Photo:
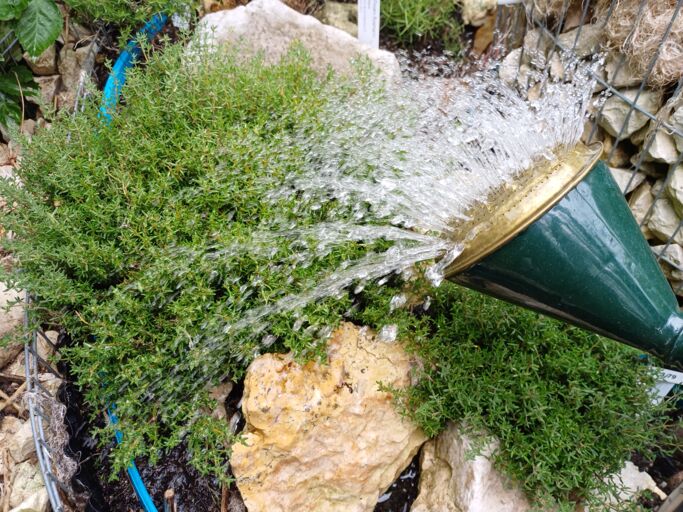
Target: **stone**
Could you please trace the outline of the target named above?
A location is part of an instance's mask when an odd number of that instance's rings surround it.
[[[26,52],[23,56],[24,60],[35,75],[41,76],[57,74],[57,56],[55,43],[50,46],[44,52],[37,57],[32,57]]]
[[[14,172],[14,166],[10,165],[1,165],[0,168],[0,178],[5,179],[9,179],[13,177],[14,177],[15,173]]]
[[[6,144],[0,143],[0,165],[10,165],[12,160],[12,153],[9,146]]]
[[[481,26],[479,26],[475,32],[472,45],[472,51],[474,55],[481,56],[489,47],[494,40],[495,30],[495,15],[488,15],[485,19]]]
[[[498,73],[501,80],[510,86],[514,86],[518,81],[522,83],[526,81],[526,77],[530,74],[531,70],[522,55],[522,48],[517,48],[509,53],[500,64],[498,69]]]
[[[605,134],[603,140],[603,159],[607,159],[608,165],[613,167],[622,168],[629,167],[631,156],[627,150],[625,144],[621,143],[617,143],[614,147],[614,138],[609,135]]]
[[[12,459],[16,462],[23,462],[25,461],[35,454],[35,449],[30,422],[27,421],[22,423],[19,429],[10,436],[8,436],[3,444],[5,446],[9,449]]]
[[[608,479],[620,487],[617,497],[611,497],[609,504],[624,503],[631,500],[643,491],[648,490],[659,496],[662,500],[666,499],[666,495],[656,484],[652,478],[648,473],[641,471],[631,461],[626,461],[620,472]]]
[[[409,386],[413,361],[398,342],[382,342],[371,330],[344,323],[332,335],[327,346],[328,361],[324,364],[311,362],[301,365],[289,354],[265,354],[254,360],[247,371],[244,384],[243,410],[247,424],[242,443],[233,444],[231,464],[239,489],[249,512],[305,511],[346,512],[372,511],[379,497],[409,463],[426,438],[421,429],[397,413],[389,393],[379,390],[379,383],[398,388]]]
[[[217,419],[227,420],[227,412],[225,408],[225,401],[233,388],[233,384],[230,380],[214,387],[209,390],[209,396],[217,402],[215,409],[211,412],[211,416]]]
[[[421,457],[421,471],[418,496],[412,506],[411,512],[491,512],[524,512],[532,510],[520,486],[513,483],[494,468],[490,458],[497,447],[497,442],[492,441],[474,458],[470,455],[475,441],[456,424],[450,423],[446,429],[435,439],[424,445]]]
[[[40,89],[40,95],[36,98],[41,105],[41,107],[53,107],[55,97],[57,94],[61,85],[61,75],[54,75],[50,76],[35,77],[34,79],[39,87]]]
[[[614,87],[618,89],[635,87],[640,85],[642,81],[642,75],[640,75],[632,69],[628,61],[620,54],[610,53],[606,59],[604,67],[607,77],[607,81]]]
[[[644,114],[635,109],[631,110],[631,105],[618,96],[614,95],[606,100],[598,123],[611,135],[618,138],[619,140],[627,138],[641,128],[647,123],[649,118]],[[652,113],[656,113],[661,106],[662,96],[661,92],[649,90],[644,90],[638,97],[636,104],[645,111]],[[638,89],[629,89],[621,92],[630,102],[634,102],[638,93]]]
[[[651,248],[654,254],[658,257],[662,256],[665,265],[662,265],[665,276],[666,275],[667,279],[680,281],[683,280],[683,271],[677,269],[677,267],[683,268],[683,247],[677,244],[673,243],[668,245],[658,245]]]
[[[679,165],[674,169],[671,172],[666,191],[671,199],[674,207],[679,214],[683,214],[683,165]]]
[[[676,147],[675,142],[673,137],[660,127],[655,129],[654,137],[646,142],[644,149],[644,159],[650,161],[655,161],[670,164],[677,162],[679,154]],[[648,134],[648,139],[650,138],[652,134]]]
[[[310,51],[312,67],[320,72],[324,73],[330,68],[341,74],[350,74],[353,70],[353,60],[360,55],[366,55],[388,80],[397,80],[400,76],[400,68],[396,58],[391,52],[367,47],[349,34],[337,28],[325,25],[313,17],[301,14],[277,0],[254,0],[246,6],[240,6],[235,9],[215,12],[204,17],[197,25],[195,43],[202,42],[215,49],[221,45],[230,47],[239,46],[241,55],[247,56],[261,52],[267,63],[274,63],[284,56],[292,44],[297,41]]]
[[[676,232],[680,219],[675,210],[670,200],[662,195],[654,204],[651,216],[647,224],[652,233],[660,240],[664,242],[668,241],[671,236]],[[683,244],[683,229],[678,231],[673,239],[677,244]]]
[[[647,223],[642,224],[652,205],[654,200],[650,184],[646,181],[632,193],[629,199],[629,207],[637,222],[640,226],[641,231],[646,239],[650,239],[654,236],[647,226]]]
[[[538,29],[529,30],[524,37],[524,59],[534,67],[539,70],[545,68],[547,56],[551,48],[553,48],[554,44],[551,38],[544,32],[537,28]]]
[[[49,361],[55,350],[54,347],[57,343],[59,335],[58,331],[54,331],[46,331],[45,334],[49,341],[50,342],[46,341],[40,334],[37,338],[37,348],[38,354],[43,360]]]
[[[637,147],[641,147],[644,143],[650,131],[650,122],[648,121],[642,128],[634,132],[629,138],[632,143]]]
[[[49,499],[46,488],[43,488],[27,498],[17,506],[8,512],[47,512],[50,510],[49,503]]]
[[[497,0],[461,0],[460,5],[462,19],[465,24],[478,27],[484,24],[492,11],[494,11],[497,5]]]
[[[45,491],[45,489],[38,465],[31,462],[27,461],[18,464],[12,469],[13,477],[13,482],[12,491],[9,500],[10,507],[15,508],[22,506],[23,502],[42,490]]]
[[[657,162],[645,160],[640,153],[631,156],[630,163],[640,171],[651,177],[659,178],[667,174],[668,170],[668,166]]]
[[[5,308],[10,304],[23,297],[23,292],[9,289],[2,283],[0,283],[0,337],[11,335],[12,332],[23,324],[23,307],[21,303],[14,304],[7,312]],[[8,364],[14,360],[23,348],[23,344],[13,344],[0,348],[0,370]]]
[[[586,57],[594,53],[600,48],[600,44],[603,38],[604,30],[599,22],[595,24],[584,24],[581,26],[563,33],[559,35],[558,40],[560,46],[568,50],[573,50],[573,54],[580,58]]]
[[[33,119],[24,119],[21,124],[21,133],[29,137],[35,134],[36,126],[36,121]]]
[[[59,95],[59,107],[65,106],[69,107],[73,106],[75,101],[80,82],[89,78],[89,74],[86,70],[90,69],[96,53],[92,48],[93,43],[74,49],[71,45],[67,45],[62,48],[59,54],[58,63],[58,67],[62,83],[62,91]]]
[[[646,177],[644,173],[636,172],[632,170],[610,167],[609,168],[615,181],[624,195],[628,194],[640,185],[644,181]]]
[[[669,121],[673,128],[678,132],[673,135],[678,151],[683,152],[683,106],[681,106],[673,112],[670,117]]]
[[[358,35],[358,8],[356,3],[344,3],[333,1],[326,1],[322,9],[317,12],[315,17],[325,24],[342,30],[355,37]]]
[[[40,383],[48,392],[53,398],[57,398],[57,394],[64,380],[51,373],[44,373],[39,376]]]

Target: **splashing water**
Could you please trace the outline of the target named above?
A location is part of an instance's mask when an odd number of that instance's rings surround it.
[[[444,279],[444,270],[462,251],[463,235],[455,228],[468,218],[468,211],[541,160],[555,160],[579,142],[594,86],[591,70],[577,65],[569,82],[544,83],[544,93],[538,101],[528,101],[498,79],[495,71],[485,70],[465,79],[437,78],[410,80],[388,87],[359,79],[353,88],[334,90],[315,124],[299,126],[280,146],[281,154],[302,153],[302,169],[274,188],[267,199],[273,204],[293,200],[295,218],[310,219],[312,212],[325,208],[325,222],[310,223],[281,219],[252,234],[247,246],[211,250],[202,257],[217,259],[230,257],[235,251],[268,252],[279,240],[292,240],[292,265],[306,265],[352,240],[368,244],[381,240],[392,242],[388,249],[370,252],[356,260],[346,261],[329,274],[321,275],[305,289],[244,311],[238,319],[227,320],[201,341],[200,351],[208,356],[227,336],[246,331],[264,347],[276,339],[267,332],[269,316],[302,310],[305,306],[328,297],[339,297],[355,286],[358,293],[368,281],[385,282],[390,275],[406,273],[422,262],[430,263],[425,275],[436,286]],[[331,330],[322,328],[318,336],[328,336]],[[385,334],[391,339],[394,333],[390,328]],[[405,299],[397,296],[395,307]]]

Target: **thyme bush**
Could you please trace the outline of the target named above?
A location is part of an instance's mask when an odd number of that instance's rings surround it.
[[[605,489],[600,478],[617,469],[632,450],[661,445],[668,405],[653,406],[648,391],[657,375],[635,359],[633,350],[447,284],[432,292],[420,278],[407,283],[395,275],[386,285],[367,284],[361,294],[349,292],[307,305],[301,312],[275,315],[264,330],[258,322],[249,329],[225,331],[248,311],[303,290],[340,265],[391,245],[388,241],[340,243],[304,263],[292,261],[298,246],[316,241],[290,237],[258,238],[294,223],[300,226],[352,216],[342,205],[324,204],[312,209],[303,197],[270,198],[269,193],[301,168],[304,156],[287,135],[300,128],[321,129],[319,114],[331,96],[384,94],[367,86],[370,72],[360,65],[358,81],[314,74],[305,53],[295,47],[278,65],[267,65],[259,59],[238,62],[232,53],[205,56],[197,67],[181,45],[171,45],[162,53],[152,53],[145,67],[130,71],[121,107],[109,125],[102,125],[95,99],[79,117],[62,116],[25,146],[17,181],[0,180],[0,194],[6,202],[0,223],[15,235],[2,243],[18,259],[17,269],[0,276],[37,296],[31,307],[36,322],[64,327],[74,340],[63,352],[95,415],[114,402],[125,440],[114,452],[114,467],[120,471],[135,457],[148,457],[153,464],[161,453],[186,440],[198,469],[225,479],[231,436],[226,422],[212,419],[208,389],[226,377],[239,378],[259,351],[293,351],[301,358],[322,358],[324,332],[343,318],[377,328],[396,323],[400,337],[425,361],[415,388],[395,393],[400,407],[434,436],[452,419],[486,430],[502,440],[495,463],[521,483],[532,498],[562,502],[587,496],[591,489]],[[431,308],[391,309],[391,297],[408,289],[414,297],[432,293]],[[102,440],[112,439],[111,425],[100,432]]]

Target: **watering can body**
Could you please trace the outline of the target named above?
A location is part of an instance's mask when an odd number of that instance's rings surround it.
[[[606,165],[598,161],[579,183],[551,208],[510,241],[465,270],[449,278],[468,287],[510,302],[527,307],[628,344],[658,356],[669,366],[683,367],[683,319],[672,291]]]

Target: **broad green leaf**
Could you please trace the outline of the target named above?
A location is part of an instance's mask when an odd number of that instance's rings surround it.
[[[29,69],[21,65],[17,65],[0,75],[0,93],[3,93],[18,100],[22,96],[28,96],[38,91],[38,86],[33,80],[33,75]]]
[[[35,57],[39,55],[53,43],[59,35],[62,29],[63,20],[61,13],[53,0],[30,0],[16,26],[16,33],[22,46],[30,55]]]
[[[4,94],[0,91],[0,124],[6,126],[11,122],[9,121],[20,122],[21,116],[21,108],[16,99]]]
[[[0,20],[7,20],[18,19],[28,4],[28,0],[0,0]]]
[[[15,20],[10,21],[0,21],[0,63],[5,62],[12,59],[16,61],[20,60],[23,52],[14,32]]]

